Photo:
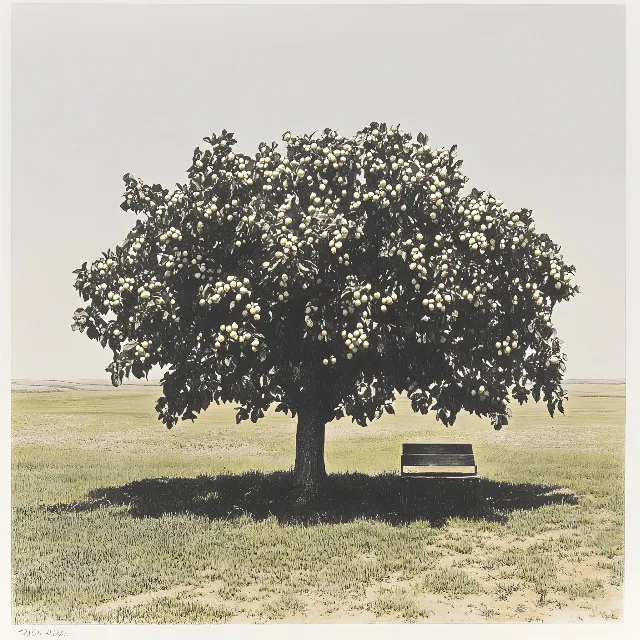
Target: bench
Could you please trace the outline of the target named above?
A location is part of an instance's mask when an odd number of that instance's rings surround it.
[[[436,479],[457,480],[463,480],[471,487],[472,512],[476,514],[477,506],[479,477],[471,444],[428,444],[406,443],[402,445],[401,468],[402,493],[401,500],[402,520],[406,520],[407,507],[411,497],[411,487],[417,483]]]

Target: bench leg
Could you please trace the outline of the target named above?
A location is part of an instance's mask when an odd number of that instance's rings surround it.
[[[407,523],[409,519],[408,516],[408,510],[410,499],[410,483],[408,478],[404,478],[402,486],[402,519],[403,523]]]
[[[479,478],[474,478],[472,482],[473,483],[472,498],[473,501],[472,506],[472,513],[473,517],[477,517],[478,515],[479,486]]]
[[[475,518],[477,514],[477,478],[471,478],[463,482],[463,509],[462,516],[469,518]]]

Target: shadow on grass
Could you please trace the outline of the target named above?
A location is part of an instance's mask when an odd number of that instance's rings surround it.
[[[312,524],[348,522],[360,518],[381,520],[393,525],[402,523],[400,509],[401,477],[395,474],[368,475],[360,473],[332,474],[328,476],[326,495],[323,501],[311,509],[304,512],[290,508],[288,498],[293,488],[292,472],[281,471],[272,473],[252,472],[236,475],[201,476],[194,478],[158,478],[136,481],[123,486],[91,490],[85,502],[51,505],[46,509],[57,513],[89,511],[109,506],[127,506],[132,517],[159,517],[166,514],[190,514],[211,519],[230,519],[246,514],[257,520],[275,516],[280,523],[302,522]],[[478,488],[478,507],[471,517],[502,523],[506,522],[509,512],[516,510],[529,510],[548,505],[577,503],[576,495],[553,485],[515,484],[481,479]],[[413,501],[407,513],[407,520],[427,520],[435,527],[442,526],[449,517],[470,515],[468,499],[460,483],[430,480],[421,499]]]

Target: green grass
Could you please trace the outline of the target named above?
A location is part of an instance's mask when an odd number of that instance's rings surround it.
[[[472,620],[468,603],[475,603],[476,620],[526,620],[535,605],[536,616],[551,615],[553,600],[568,610],[583,611],[587,605],[600,618],[620,615],[609,603],[620,594],[623,579],[624,463],[624,387],[571,386],[566,416],[551,420],[540,406],[515,407],[513,422],[499,433],[475,417],[463,416],[448,430],[431,419],[413,414],[404,399],[396,402],[396,413],[363,430],[345,420],[328,425],[326,454],[331,493],[327,512],[319,524],[294,524],[281,512],[281,497],[291,479],[286,470],[293,466],[295,423],[273,412],[257,424],[235,425],[231,408],[216,406],[196,421],[167,430],[157,422],[153,408],[158,389],[124,387],[112,392],[13,393],[12,422],[12,545],[14,622],[91,622],[202,623],[236,621],[375,620],[379,618],[438,621],[437,599],[455,597],[457,621]],[[399,445],[409,441],[473,443],[481,476],[484,511],[479,520],[430,516],[403,526],[397,516]],[[517,589],[519,598],[528,598],[532,606],[517,611],[508,604]],[[167,596],[166,590],[181,588],[180,596]],[[144,601],[121,601],[134,595]]]
[[[483,589],[479,582],[463,571],[441,568],[434,571],[430,571],[426,573],[423,580],[418,586],[418,590],[434,593],[441,593],[456,597],[464,595],[483,593]]]
[[[605,588],[602,581],[588,578],[580,582],[561,583],[558,589],[559,591],[567,594],[570,599],[583,598],[590,598],[602,596]]]
[[[290,614],[298,614],[306,612],[307,606],[301,598],[293,594],[288,594],[279,595],[275,600],[264,605],[261,614],[269,620],[279,620],[284,618]]]
[[[622,586],[624,575],[624,563],[623,559],[616,559],[618,560],[604,561],[599,561],[597,564],[598,568],[606,570],[610,575],[610,581],[613,586]]]
[[[380,594],[368,607],[377,617],[388,616],[395,618],[400,618],[407,621],[414,621],[420,619],[425,619],[432,615],[431,611],[417,605],[415,599],[404,589],[383,589]]]
[[[157,599],[150,603],[126,608],[119,608],[111,613],[98,615],[98,621],[103,624],[115,624],[119,623],[132,624],[136,623],[145,624],[148,620],[161,618],[165,624],[212,624],[226,622],[234,615],[234,611],[224,607],[213,607],[172,597]]]
[[[514,575],[533,587],[535,591],[544,598],[557,582],[557,562],[553,553],[546,552],[530,548],[528,549],[510,550],[504,553],[499,559],[501,565],[515,567]]]

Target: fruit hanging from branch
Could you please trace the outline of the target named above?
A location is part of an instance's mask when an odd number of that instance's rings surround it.
[[[563,411],[565,358],[550,318],[556,303],[572,298],[579,290],[570,283],[576,269],[566,264],[550,237],[536,232],[531,210],[510,211],[491,193],[474,189],[462,195],[466,181],[455,148],[432,148],[422,133],[415,140],[398,126],[373,123],[349,139],[328,128],[320,134],[283,136],[284,149],[262,143],[254,158],[234,152],[235,138],[228,131],[206,138],[207,150],[195,149],[186,184],[169,189],[126,175],[123,208],[141,216],[121,246],[77,270],[76,288],[88,305],[75,312],[74,326],[114,352],[108,369],[116,386],[127,376],[145,377],[155,364],[168,368],[156,410],[169,428],[179,419],[192,420],[213,402],[236,403],[238,420],[258,420],[270,406],[298,418],[295,475],[306,499],[318,494],[324,474],[324,430],[327,422],[347,415],[363,426],[388,411],[398,393],[407,393],[414,411],[426,414],[430,409],[446,425],[453,424],[460,410],[488,417],[497,430],[508,422],[510,399],[545,401],[550,412]]]

